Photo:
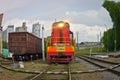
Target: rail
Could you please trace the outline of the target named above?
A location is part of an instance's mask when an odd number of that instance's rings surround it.
[[[72,75],[71,77],[71,71],[70,64],[68,64],[68,80],[73,80],[71,79]]]
[[[116,75],[120,76],[120,71],[115,70],[113,69],[117,67],[115,66],[119,67],[120,65],[120,64],[116,65],[112,67],[105,67],[105,66],[95,62],[91,60],[90,59],[89,57],[81,56],[76,56],[84,60],[97,66],[101,68],[106,68],[104,69],[115,74]]]
[[[48,70],[48,68],[44,70],[40,73],[36,75],[32,78],[29,80],[34,80],[38,78],[39,77]]]
[[[90,59],[96,60],[104,63],[113,64],[115,65],[120,64],[120,63],[116,62],[109,61],[97,58],[86,56],[84,56]]]

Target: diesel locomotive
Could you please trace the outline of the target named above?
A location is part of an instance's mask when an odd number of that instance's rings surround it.
[[[73,36],[73,32],[71,31],[70,30],[70,26],[68,22],[62,21],[58,21],[60,22],[54,22],[52,26],[52,32],[50,37],[48,37],[46,42],[47,46],[47,53],[46,51],[47,55],[47,58],[49,61],[55,63],[53,62],[58,62],[67,63],[74,59],[75,57],[75,41]]]

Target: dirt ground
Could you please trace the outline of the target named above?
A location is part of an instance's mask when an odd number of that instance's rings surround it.
[[[11,71],[3,69],[4,68],[0,68],[0,71],[1,69],[2,73],[0,73],[0,80],[28,80],[31,76],[32,78],[33,74],[29,74],[16,72]]]
[[[0,80],[30,80],[30,78],[31,78],[36,75],[34,74],[22,73],[10,71],[8,70],[6,70],[0,67],[0,71],[2,71],[2,73],[0,73]],[[25,62],[23,62],[24,66],[24,68],[20,68],[19,66],[16,69],[21,70],[36,71],[42,71],[46,68],[50,66],[49,65],[48,62],[43,62],[40,58],[40,60],[31,61]],[[95,73],[88,73],[76,74],[72,74],[72,80],[106,80],[105,78],[103,79],[103,75],[101,75],[101,72],[97,72]],[[86,62],[79,60],[76,60],[72,61],[70,65],[71,69],[71,71],[85,71],[97,69],[99,68],[92,67]],[[56,72],[62,72],[67,71],[67,67],[66,65],[68,64],[52,64],[49,69],[49,71]],[[61,79],[67,79],[67,74],[61,75],[46,74],[42,76],[41,79],[42,80],[47,79],[45,80],[50,79],[52,80],[53,78],[54,80],[56,79],[58,80],[61,76]],[[111,60],[116,62],[118,61],[119,63],[120,59],[120,58],[107,58],[107,60]],[[11,64],[5,64],[4,66],[8,67],[13,69],[13,63]],[[18,62],[16,63],[19,65],[18,63]]]
[[[115,62],[116,62],[120,63],[120,57],[116,58],[104,58],[104,60]]]

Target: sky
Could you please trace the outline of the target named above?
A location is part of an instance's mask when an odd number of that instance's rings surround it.
[[[51,34],[51,28],[53,22],[54,24],[55,20],[57,21],[62,21],[66,20],[69,22],[71,31],[73,31],[75,39],[76,37],[76,33],[79,32],[78,38],[79,40],[79,42],[88,42],[92,41],[94,42],[99,41],[100,38],[103,34],[103,32],[112,27],[113,24],[109,15],[108,11],[104,8],[102,6],[104,0],[0,0],[0,13],[4,13],[3,21],[2,25],[4,30],[6,29],[8,25],[13,25],[16,27],[21,26],[22,24],[22,22],[26,22],[28,32],[31,32],[32,30],[32,25],[35,23],[39,22],[43,27],[44,24],[45,29],[45,33],[44,31],[45,37],[52,35]],[[113,0],[116,1],[120,1],[120,0]]]

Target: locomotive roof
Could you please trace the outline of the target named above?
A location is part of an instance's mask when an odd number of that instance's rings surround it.
[[[57,21],[59,22],[54,22],[52,26],[53,26],[53,27],[58,25],[58,24],[62,23],[68,26],[69,28],[69,23],[65,21]]]

